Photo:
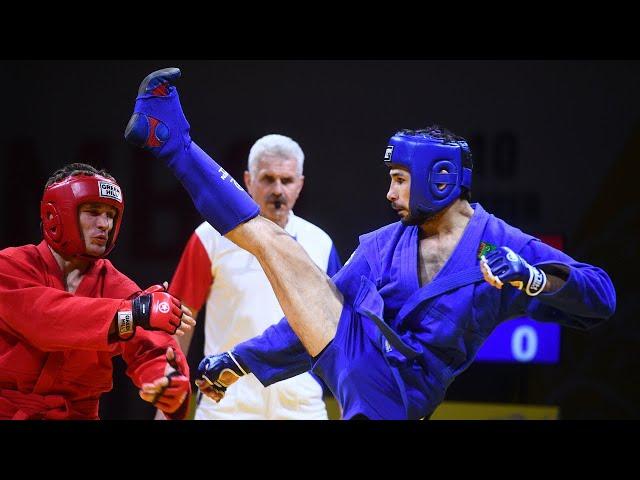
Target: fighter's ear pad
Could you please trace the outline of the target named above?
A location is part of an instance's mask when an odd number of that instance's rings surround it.
[[[62,238],[63,232],[63,228],[61,220],[56,208],[52,203],[46,203],[42,209],[42,216],[43,228],[48,234],[52,241],[59,242]]]

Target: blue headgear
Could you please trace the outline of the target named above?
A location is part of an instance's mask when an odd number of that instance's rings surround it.
[[[411,176],[411,181],[409,207],[411,218],[427,218],[442,210],[456,200],[462,192],[461,186],[470,190],[472,173],[470,169],[462,166],[463,157],[471,154],[467,142],[460,140],[447,143],[442,139],[432,137],[425,133],[408,133],[398,132],[390,139],[389,144],[385,152],[384,161],[388,164],[396,164],[407,168]],[[447,185],[442,190],[438,189],[438,183]],[[448,173],[440,173],[443,169]]]

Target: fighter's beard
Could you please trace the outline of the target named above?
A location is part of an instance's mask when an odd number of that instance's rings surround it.
[[[420,213],[410,213],[405,217],[401,219],[401,223],[406,226],[418,226],[428,222],[436,220],[442,216],[445,212],[445,209],[434,212],[430,214]]]

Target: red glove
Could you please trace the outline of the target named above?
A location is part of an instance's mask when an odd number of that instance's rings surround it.
[[[190,385],[189,378],[188,378],[177,371],[167,375],[169,382],[168,386],[166,387],[157,394],[156,399],[151,403],[154,405],[165,413],[175,413],[181,406],[190,392]]]
[[[156,284],[149,287],[140,293],[139,295],[149,294],[159,292],[167,292],[167,288],[163,285]]]
[[[182,312],[181,303],[178,299],[167,293],[164,287],[160,285],[154,285],[141,293],[131,301],[126,301],[123,307],[116,314],[117,320],[118,334],[121,340],[127,340],[134,336],[135,328],[140,327],[147,330],[160,330],[174,335],[181,323]]]
[[[164,378],[168,379],[166,385],[162,385],[151,401],[152,404],[161,410],[164,414],[172,414],[179,410],[187,398],[191,390],[189,378],[182,373],[175,359],[175,353],[171,347],[168,347],[166,355],[167,361],[174,370],[161,379],[150,385],[143,386],[143,392],[150,387],[164,383]]]

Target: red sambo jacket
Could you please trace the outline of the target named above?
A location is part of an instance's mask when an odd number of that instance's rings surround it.
[[[0,419],[98,419],[99,396],[112,389],[112,356],[122,355],[128,367],[126,373],[138,387],[164,375],[166,364],[166,350],[170,345],[175,349],[178,365],[185,375],[189,375],[188,365],[184,355],[173,338],[167,333],[137,329],[133,338],[126,342],[108,343],[108,331],[115,314],[124,300],[141,290],[137,285],[113,266],[109,260],[101,259],[95,262],[84,275],[75,293],[71,294],[65,290],[60,269],[46,243],[42,241],[38,246],[30,245],[0,250]],[[181,408],[169,418],[182,418],[186,412],[187,399]]]

